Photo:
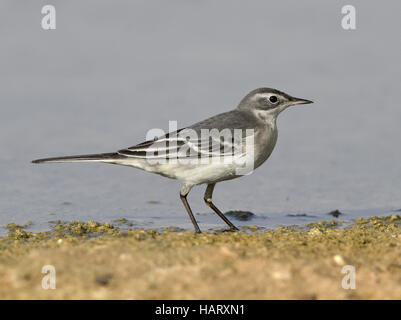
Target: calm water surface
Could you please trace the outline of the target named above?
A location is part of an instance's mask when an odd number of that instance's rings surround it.
[[[253,212],[257,216],[249,221],[233,221],[240,225],[258,225],[268,229],[283,224],[300,224],[331,218],[327,213],[337,208],[344,213],[343,219],[350,221],[356,217],[389,214],[401,207],[401,118],[400,93],[401,75],[399,30],[401,26],[399,1],[387,1],[385,5],[355,1],[357,12],[357,30],[345,32],[341,27],[341,6],[338,2],[304,1],[247,1],[172,1],[167,4],[161,1],[98,1],[53,1],[57,11],[57,30],[44,32],[40,27],[40,6],[30,1],[2,1],[0,12],[0,224],[33,222],[30,230],[48,230],[53,220],[111,221],[124,216],[136,227],[154,228],[174,226],[192,230],[192,225],[179,199],[179,182],[131,168],[100,164],[74,164],[32,165],[30,160],[41,157],[112,151],[142,142],[149,128],[168,128],[168,120],[176,120],[181,127],[233,108],[248,91],[261,86],[275,87],[295,96],[313,100],[315,104],[290,108],[278,117],[279,139],[271,158],[251,175],[217,185],[214,196],[215,203],[222,211],[244,210]],[[225,226],[203,203],[204,185],[191,191],[189,200],[203,230]],[[7,231],[0,227],[0,235]]]

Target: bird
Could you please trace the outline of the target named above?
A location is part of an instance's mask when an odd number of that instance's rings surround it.
[[[187,199],[188,194],[195,185],[207,184],[203,200],[229,227],[228,231],[237,231],[238,229],[215,205],[212,200],[215,185],[219,182],[238,178],[251,173],[269,158],[277,142],[278,132],[276,121],[279,114],[290,106],[314,103],[310,100],[297,98],[273,88],[262,87],[251,91],[241,100],[235,109],[216,115],[187,127],[182,128],[115,152],[46,158],[33,160],[32,163],[89,162],[97,162],[129,166],[137,168],[180,181],[182,185],[179,195],[193,225],[195,233],[202,233]]]

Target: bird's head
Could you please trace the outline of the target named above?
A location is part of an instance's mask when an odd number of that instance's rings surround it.
[[[265,118],[271,116],[275,117],[281,112],[290,106],[302,104],[309,104],[314,102],[309,100],[298,98],[293,97],[285,93],[275,89],[269,88],[260,88],[252,91],[244,97],[238,106],[238,109],[251,111],[255,113],[258,117]]]

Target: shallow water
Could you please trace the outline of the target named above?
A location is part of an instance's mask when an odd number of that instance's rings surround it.
[[[53,1],[57,11],[57,30],[44,32],[40,27],[40,6],[30,1],[8,1],[1,4],[0,57],[0,224],[33,222],[30,230],[47,230],[52,220],[110,221],[123,216],[139,227],[175,226],[191,230],[192,226],[178,196],[179,182],[125,167],[97,164],[32,165],[29,161],[40,157],[112,151],[141,142],[150,128],[168,128],[168,120],[177,120],[180,127],[233,108],[249,90],[262,86],[275,87],[295,96],[313,100],[315,104],[291,108],[278,117],[279,139],[271,158],[250,176],[218,184],[213,197],[221,211],[244,210],[257,214],[253,220],[235,223],[271,228],[281,224],[299,224],[330,218],[327,213],[337,208],[346,214],[341,219],[389,214],[401,207],[400,123],[401,43],[397,39],[401,24],[398,14],[401,8],[400,1],[387,1],[385,6],[355,0],[357,11],[357,30],[345,32],[341,27],[341,5],[336,3],[284,1],[273,3],[264,1],[172,2],[167,7],[163,2],[89,1]],[[203,230],[225,226],[203,203],[204,186],[191,191],[189,201]]]

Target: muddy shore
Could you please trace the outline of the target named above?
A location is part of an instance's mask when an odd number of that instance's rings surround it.
[[[280,227],[273,230],[260,230],[255,226],[244,227],[240,232],[226,232],[219,230],[198,235],[171,227],[161,231],[136,229],[120,230],[124,220],[101,224],[93,221],[65,223],[60,221],[55,224],[52,231],[37,233],[25,231],[25,227],[12,224],[7,225],[8,235],[0,238],[0,299],[7,299],[399,299],[401,295],[401,215],[392,215],[387,217],[358,218],[352,225],[344,227],[339,220],[323,221],[300,227]],[[42,268],[49,265],[54,267],[56,289],[43,289],[42,282],[46,274],[42,274]],[[344,277],[350,274],[341,272],[350,267],[355,269],[355,289],[344,287]]]

